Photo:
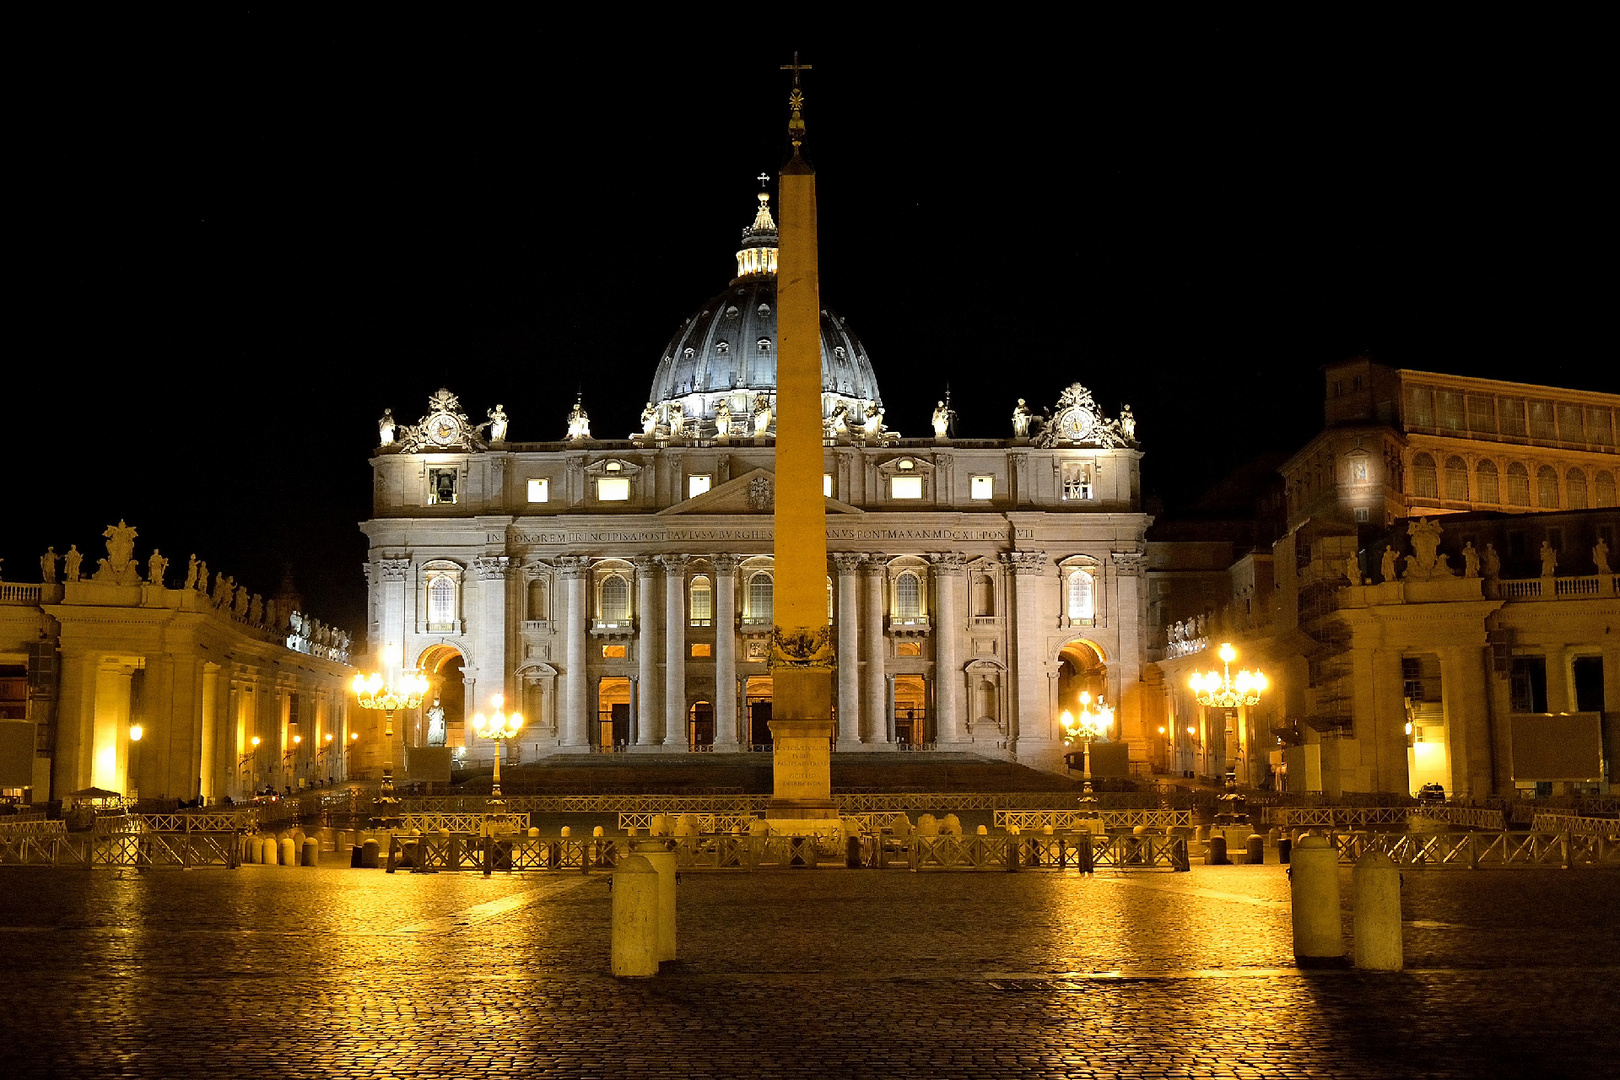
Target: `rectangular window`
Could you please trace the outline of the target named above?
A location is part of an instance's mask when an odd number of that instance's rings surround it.
[[[832,497],[833,493],[833,486],[831,474],[824,474],[823,479],[823,489],[825,497]]]
[[[602,645],[602,657],[605,659],[622,659],[627,658],[627,646],[622,644],[615,645]]]
[[[1366,507],[1357,507],[1354,511],[1354,515],[1356,523],[1368,523],[1370,520],[1370,510]]]
[[[1089,500],[1094,498],[1094,473],[1092,464],[1066,464],[1063,468],[1063,500]]]
[[[527,483],[528,491],[528,503],[545,503],[549,501],[549,479],[534,479],[530,478]]]
[[[1520,713],[1541,713],[1546,711],[1546,666],[1545,657],[1534,656],[1530,657],[1516,657],[1512,659],[1510,679],[1511,710]]]
[[[1440,424],[1443,428],[1454,431],[1461,431],[1465,428],[1464,411],[1464,395],[1458,391],[1440,390],[1437,395]]]
[[[1407,390],[1407,412],[1406,419],[1408,427],[1429,428],[1434,426],[1433,392],[1430,388],[1422,386],[1409,386]]]
[[[1468,421],[1470,430],[1479,433],[1493,434],[1496,430],[1494,399],[1491,395],[1475,394],[1467,394]]]
[[[923,481],[921,476],[893,476],[891,480],[891,498],[896,499],[921,499],[923,495]]]
[[[1579,404],[1559,403],[1556,410],[1559,441],[1577,443],[1585,441],[1582,430],[1582,410]]]
[[[1556,437],[1553,402],[1541,400],[1530,400],[1529,405],[1529,429],[1531,438],[1546,441],[1554,441]]]
[[[694,658],[708,658],[712,657],[712,644],[708,643],[693,643],[691,647],[691,656]]]
[[[1586,432],[1588,442],[1604,446],[1614,445],[1609,410],[1599,407],[1587,406],[1585,411],[1586,415]]]
[[[597,496],[599,501],[629,501],[629,479],[622,477],[602,477],[597,479]]]
[[[1501,434],[1516,437],[1525,437],[1527,433],[1525,413],[1525,399],[1517,397],[1504,397],[1497,398],[1499,426]]]
[[[711,486],[711,475],[690,475],[688,479],[688,498],[693,498],[710,490]]]
[[[992,500],[994,489],[994,478],[990,476],[975,475],[970,478],[970,490],[971,498],[975,500]]]

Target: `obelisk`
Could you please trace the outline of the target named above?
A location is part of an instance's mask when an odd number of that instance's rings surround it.
[[[804,131],[800,72],[809,68],[794,59],[791,96],[789,130],[794,153],[780,174],[777,325],[778,331],[774,522],[774,621],[769,665],[773,679],[771,732],[774,746],[774,795],[767,812],[774,832],[809,832],[838,818],[830,793],[833,649],[827,614],[827,551],[825,519],[820,314],[814,172],[801,154]]]

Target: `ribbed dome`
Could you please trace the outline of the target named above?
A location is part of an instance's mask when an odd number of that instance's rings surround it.
[[[777,332],[776,227],[767,207],[768,196],[761,195],[755,221],[743,231],[742,248],[737,254],[739,276],[678,330],[664,352],[653,383],[649,400],[664,414],[670,404],[680,401],[686,417],[712,418],[716,401],[729,396],[741,404],[743,391],[766,394],[775,404]],[[864,349],[842,318],[824,307],[820,321],[824,415],[829,415],[840,401],[861,416],[869,405],[882,406],[876,380]]]

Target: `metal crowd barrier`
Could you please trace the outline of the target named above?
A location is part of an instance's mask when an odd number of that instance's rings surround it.
[[[1134,809],[1096,811],[1107,830],[1129,829],[1141,826],[1153,829],[1178,828],[1190,828],[1194,825],[1191,809]],[[996,810],[994,822],[998,828],[1016,827],[1024,831],[1041,829],[1049,826],[1055,829],[1073,829],[1077,821],[1090,816],[1088,812],[1078,809],[1056,810]]]
[[[1379,851],[1389,856],[1398,865],[1411,868],[1562,868],[1620,866],[1620,844],[1605,837],[1569,833],[1469,832],[1423,834],[1358,832],[1335,833],[1332,837],[1341,864],[1353,864],[1368,851]]]

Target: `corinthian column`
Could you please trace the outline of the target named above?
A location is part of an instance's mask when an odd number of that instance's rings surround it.
[[[658,723],[657,703],[658,623],[656,594],[658,563],[655,556],[638,556],[632,560],[637,576],[637,649],[638,669],[637,692],[637,747],[655,746]]]
[[[1018,756],[1025,752],[1037,755],[1056,746],[1061,759],[1061,744],[1054,744],[1047,690],[1043,677],[1045,666],[1044,646],[1041,638],[1040,597],[1047,561],[1045,552],[1016,551],[1002,554],[1002,559],[1011,568],[1016,618],[1014,625],[1015,694],[1009,727],[1009,744]]]
[[[934,622],[936,742],[941,745],[959,742],[962,713],[960,697],[961,692],[960,663],[957,650],[959,630],[958,601],[964,577],[965,557],[958,552],[931,554],[935,589]]]
[[[687,741],[686,670],[686,647],[685,572],[690,557],[683,555],[662,555],[660,560],[665,569],[665,629],[666,651],[665,720],[663,744],[666,748],[684,746]]]
[[[715,735],[714,748],[716,752],[738,750],[738,729],[736,655],[736,572],[742,558],[733,554],[719,554],[712,558],[715,575],[714,607],[715,647]]]
[[[852,749],[860,744],[860,670],[858,649],[860,613],[856,575],[863,560],[862,555],[851,553],[837,553],[831,556],[837,572],[837,717],[838,721],[837,744],[839,749]]]
[[[564,582],[566,604],[565,655],[566,692],[563,746],[588,749],[586,644],[588,557],[562,556],[558,560]]]
[[[864,701],[862,712],[862,742],[870,744],[887,744],[887,686],[885,677],[884,612],[884,591],[887,555],[875,554],[867,557],[861,568],[866,586],[866,603],[862,631],[865,643]]]

